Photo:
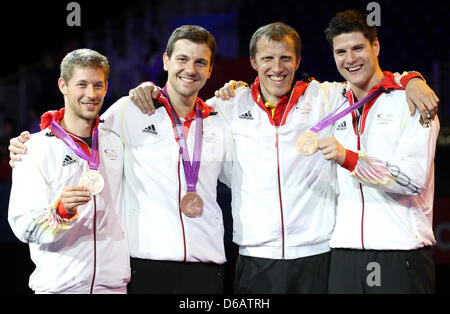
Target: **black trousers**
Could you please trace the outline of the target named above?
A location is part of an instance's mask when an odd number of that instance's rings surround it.
[[[128,286],[128,293],[133,294],[222,294],[224,291],[224,266],[212,263],[159,261],[131,258],[131,280]]]
[[[302,293],[315,294],[323,294],[328,292],[328,278],[330,262],[330,252],[326,253],[307,257],[291,260],[276,260],[239,255],[237,260],[236,269],[235,294],[298,294]]]
[[[360,294],[431,294],[435,292],[435,275],[434,252],[432,247],[427,247],[416,250],[404,251],[399,250],[385,251],[369,250],[333,249],[332,252],[329,285],[329,292],[335,294],[350,294],[348,293]]]

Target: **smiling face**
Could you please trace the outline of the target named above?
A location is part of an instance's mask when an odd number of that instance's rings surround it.
[[[296,71],[300,64],[300,57],[297,57],[294,43],[292,39],[287,37],[280,41],[271,40],[264,37],[257,41],[257,50],[254,58],[250,58],[251,65],[258,73],[262,93],[265,99],[274,105],[285,95],[291,91]]]
[[[336,65],[339,72],[352,86],[361,90],[368,91],[382,79],[383,74],[379,66],[378,59],[380,48],[378,39],[374,40],[373,44],[370,44],[369,40],[360,32],[353,32],[349,33],[343,33],[333,38],[333,52]]]
[[[107,84],[104,72],[101,68],[95,67],[83,67],[75,66],[72,78],[67,82],[61,78],[59,79],[58,83],[60,90],[64,96],[65,101],[66,115],[69,117],[74,117],[88,121],[92,121],[96,119],[101,108],[107,91]]]
[[[165,53],[163,57],[164,65],[164,70],[168,72],[168,90],[169,94],[174,94],[181,98],[196,98],[199,91],[205,84],[207,80],[210,76],[213,68],[210,62],[212,53],[208,45],[195,43],[186,39],[180,39],[175,43],[173,52],[170,57]]]

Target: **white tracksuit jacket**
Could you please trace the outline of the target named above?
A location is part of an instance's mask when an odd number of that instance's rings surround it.
[[[225,126],[218,115],[212,115],[204,119],[203,144],[197,191],[203,201],[203,213],[198,217],[190,218],[181,213],[179,204],[187,189],[179,145],[176,141],[171,117],[165,107],[158,108],[153,116],[144,115],[128,98],[124,97],[111,106],[102,116],[105,121],[105,125],[121,137],[124,147],[124,182],[125,220],[131,256],[136,258],[167,261],[210,262],[221,264],[226,261],[224,246],[224,229],[222,212],[216,200],[217,181],[225,156]],[[194,117],[186,140],[191,160],[193,152],[196,122]],[[180,119],[185,126],[190,123]]]
[[[356,152],[357,165],[353,173],[341,167],[337,168],[340,191],[338,202],[336,226],[330,244],[334,248],[340,248],[384,250],[409,250],[427,246],[432,246],[436,243],[432,229],[432,214],[434,190],[434,165],[435,147],[439,129],[439,122],[437,116],[428,128],[420,123],[420,116],[418,112],[411,117],[405,97],[405,92],[396,90],[387,94],[383,93],[361,120],[362,134],[358,140],[357,125],[354,121],[354,115],[348,115],[337,122],[335,137],[346,149]],[[353,104],[352,93],[346,93]]]
[[[78,207],[78,215],[69,221],[63,219],[57,215],[55,206],[64,186],[77,186],[80,176],[89,169],[88,163],[80,158],[59,139],[52,135],[48,128],[34,135],[26,144],[28,153],[22,157],[22,162],[18,163],[13,171],[13,182],[10,199],[8,220],[14,233],[20,240],[29,244],[31,257],[36,267],[30,278],[29,284],[31,289],[38,293],[126,293],[126,287],[130,277],[130,271],[128,247],[122,224],[122,207],[121,192],[122,170],[122,149],[120,140],[115,134],[99,127],[99,138],[100,171],[106,183],[103,191],[86,204]]]
[[[331,83],[319,83],[313,80],[303,93],[306,83],[299,82],[292,93],[280,127],[276,127],[267,113],[255,100],[250,88],[244,87],[237,90],[234,98],[227,102],[216,99],[209,100],[224,117],[232,132],[231,154],[233,162],[230,170],[226,172],[231,181],[233,222],[233,239],[240,247],[240,254],[248,256],[276,259],[292,259],[324,253],[330,250],[328,241],[334,228],[337,193],[336,164],[325,161],[320,151],[311,156],[306,157],[299,154],[296,149],[296,140],[299,135],[311,128],[338,106],[336,99],[343,99],[337,94],[343,91],[343,84]],[[332,126],[318,133],[320,138],[333,135]],[[260,83],[257,78],[256,86]]]

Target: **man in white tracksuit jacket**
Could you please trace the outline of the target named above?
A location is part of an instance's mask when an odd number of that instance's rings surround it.
[[[102,116],[106,126],[121,137],[124,147],[124,199],[126,206],[125,222],[130,247],[132,278],[129,289],[131,293],[224,293],[224,270],[223,265],[226,261],[224,245],[224,230],[222,213],[217,201],[217,181],[226,158],[226,126],[217,114],[196,96],[211,74],[215,56],[215,39],[209,32],[199,26],[183,26],[173,31],[164,56],[164,68],[168,72],[167,95],[158,99],[163,104],[152,116],[145,115],[133,104],[129,97],[124,97],[110,107]],[[196,217],[189,217],[182,213],[180,203],[187,190],[185,170],[171,109],[168,105],[172,105],[183,126],[189,155],[192,162],[197,127],[196,110],[197,106],[201,109],[203,120],[202,153],[197,185],[197,192],[203,202],[203,212]]]
[[[227,122],[232,134],[231,158],[233,162],[232,167],[228,172],[231,179],[233,224],[233,241],[240,246],[237,268],[236,293],[326,293],[330,249],[328,244],[334,225],[334,214],[338,190],[335,165],[328,162],[318,153],[309,157],[302,156],[294,149],[297,137],[335,109],[337,96],[332,94],[340,89],[338,84],[321,84],[314,80],[310,82],[297,82],[289,97],[285,97],[284,111],[278,121],[264,105],[261,95],[259,77],[250,88],[238,88],[232,101],[222,102],[216,99],[211,100]],[[255,264],[266,265],[271,272],[255,273]],[[319,133],[322,138],[333,135],[333,128],[328,128]],[[285,271],[285,276],[280,272],[283,267]],[[262,276],[271,280],[262,280]]]
[[[203,116],[203,137],[202,158],[197,186],[197,190],[203,201],[204,212],[193,219],[182,214],[179,204],[186,191],[186,182],[179,147],[174,134],[174,127],[167,100],[161,97],[160,101],[165,104],[151,116],[144,115],[126,96],[111,106],[103,116],[107,128],[119,134],[124,144],[124,199],[127,207],[125,221],[132,259],[133,273],[130,292],[135,293],[153,292],[158,293],[189,292],[200,291],[204,293],[212,292],[219,293],[223,290],[223,270],[221,265],[226,261],[223,239],[224,231],[222,212],[217,202],[217,180],[222,170],[222,161],[226,159],[225,126],[222,120],[201,100]],[[180,119],[188,131],[187,143],[191,158],[195,139],[195,131],[198,126],[193,115]],[[153,283],[148,283],[157,276],[162,277]],[[152,276],[148,272],[156,272]],[[178,279],[178,285],[173,282]],[[161,267],[167,271],[162,272]]]
[[[23,161],[17,164],[13,172],[13,182],[10,199],[8,219],[14,234],[22,241],[29,244],[31,257],[36,266],[29,283],[31,289],[38,293],[126,293],[130,275],[128,247],[122,223],[122,149],[120,140],[116,134],[104,129],[97,115],[102,105],[107,88],[107,77],[109,70],[107,59],[94,51],[84,49],[74,51],[67,55],[61,66],[60,88],[65,100],[65,109],[44,114],[41,126],[43,130],[35,135],[26,143],[28,154],[23,156]],[[89,169],[88,162],[81,158],[56,135],[51,124],[52,120],[63,127],[86,154],[90,154],[91,146],[89,142],[94,131],[98,131],[99,155],[99,171],[104,180],[104,189],[97,195],[91,197],[84,187],[79,187],[80,177]]]
[[[411,117],[403,91],[397,90],[394,76],[388,72],[382,72],[378,63],[379,45],[375,27],[368,27],[364,16],[357,11],[349,10],[339,14],[330,21],[326,33],[333,50],[337,67],[342,76],[348,80],[344,98],[350,105],[381,88],[388,91],[365,105],[363,110],[353,112],[337,122],[335,138],[323,139],[319,145],[327,159],[334,160],[342,167],[338,167],[339,194],[335,229],[330,244],[332,248],[330,279],[330,293],[434,293],[434,270],[433,247],[436,243],[432,228],[434,185],[434,163],[435,147],[439,129],[438,118],[424,122],[418,113]]]

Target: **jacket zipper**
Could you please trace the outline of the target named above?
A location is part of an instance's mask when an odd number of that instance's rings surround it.
[[[363,184],[359,183],[359,187],[360,191],[362,204],[361,215],[361,245],[363,250],[365,250],[364,241],[364,218],[365,208],[364,195],[362,185]],[[360,143],[361,132],[362,118],[363,120],[364,105],[363,107],[363,111],[360,113],[357,112],[356,115],[358,117],[357,126],[357,150],[359,151],[361,148],[361,141]]]
[[[364,213],[365,209],[364,196],[362,185],[360,182],[359,185],[361,196],[362,204],[361,223],[361,239],[362,249],[365,250],[364,241]],[[360,130],[358,130],[357,135],[357,140],[358,140],[357,144],[358,152],[360,149]]]
[[[275,127],[276,133],[276,143],[275,143],[277,154],[277,173],[278,185],[279,197],[280,207],[281,223],[282,243],[282,258],[284,261],[285,257],[285,240],[284,221],[284,217],[282,200],[280,172],[280,168],[279,147],[279,127]]]
[[[280,208],[281,223],[282,245],[282,258],[280,259],[284,260],[285,258],[285,237],[284,218],[283,205],[282,201],[281,180],[280,167],[279,144],[279,130],[281,123],[284,119],[287,113],[287,108],[288,108],[292,98],[292,91],[291,93],[284,111],[281,119],[278,126],[275,123],[272,118],[273,125],[274,123],[275,127],[276,137],[275,147],[276,145],[277,159],[277,176],[279,196]]]
[[[94,196],[94,208],[93,227],[94,246],[94,264],[93,275],[90,290],[90,294],[93,294],[93,291],[96,274],[96,258],[97,254],[96,249],[96,225],[97,227],[96,220],[96,196]]]
[[[181,155],[180,154],[178,161],[178,187],[179,185],[178,201],[179,213],[182,230],[183,239],[184,255],[183,262],[186,262],[187,255],[186,252],[186,241],[184,225],[181,208],[180,206],[181,200],[181,184],[180,167],[181,163],[180,162]]]

